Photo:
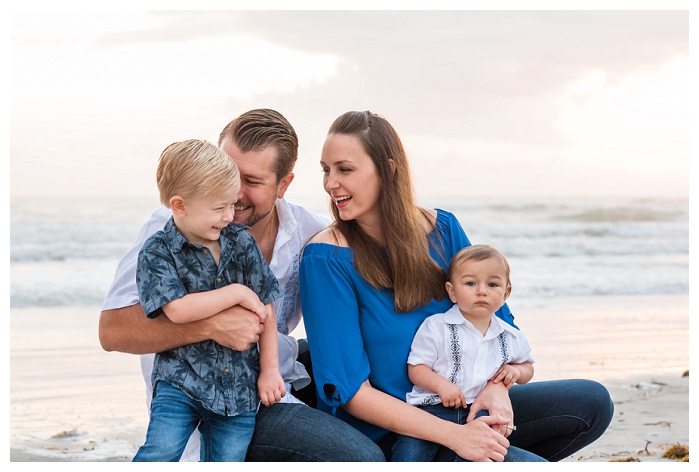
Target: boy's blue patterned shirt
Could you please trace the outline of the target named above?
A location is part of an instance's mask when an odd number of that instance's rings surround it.
[[[163,229],[149,238],[139,253],[137,275],[137,282],[141,304],[148,317],[153,318],[163,314],[162,306],[187,294],[213,290],[234,283],[244,284],[255,292],[265,305],[283,295],[279,285],[252,236],[246,231],[247,227],[231,223],[220,233],[220,260],[217,266],[208,248],[187,241],[177,228],[171,218]],[[256,410],[258,405],[257,380],[259,373],[259,355],[257,344],[242,352],[233,350],[210,340],[173,349],[156,354],[152,377],[155,393],[158,381],[163,380],[178,388],[216,414],[231,416]]]

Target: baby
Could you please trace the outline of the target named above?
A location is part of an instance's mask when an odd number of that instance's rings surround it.
[[[431,316],[422,323],[414,338],[408,360],[408,373],[414,388],[406,396],[406,401],[444,419],[464,425],[470,406],[489,381],[502,382],[508,389],[515,383],[525,384],[532,378],[534,370],[529,344],[521,332],[498,318],[494,313],[503,306],[511,291],[509,264],[504,256],[494,248],[484,245],[465,247],[453,257],[448,270],[446,288],[453,305],[447,312]],[[435,443],[400,435],[392,451],[392,461],[431,461],[440,446]],[[517,455],[511,445],[507,452],[511,459]],[[487,411],[481,411],[477,416],[487,415]]]

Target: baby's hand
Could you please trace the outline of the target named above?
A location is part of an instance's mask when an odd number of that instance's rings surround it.
[[[238,299],[238,304],[247,309],[257,314],[261,323],[264,323],[267,317],[268,311],[265,305],[260,300],[257,294],[248,287],[241,284],[236,284]]]
[[[443,405],[446,407],[450,407],[457,408],[460,406],[467,407],[464,395],[458,387],[450,382],[446,381],[439,388],[437,392]]]
[[[278,369],[269,369],[271,370],[262,371],[258,379],[258,391],[262,402],[265,406],[269,406],[281,400],[286,394],[286,388]]]
[[[511,386],[519,379],[520,373],[517,367],[509,364],[503,364],[493,377],[492,376],[493,383],[497,384],[501,380],[507,389]]]

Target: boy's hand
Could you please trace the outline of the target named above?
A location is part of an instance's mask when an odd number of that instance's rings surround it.
[[[460,406],[466,407],[466,403],[465,398],[459,387],[447,381],[440,385],[436,393],[438,394],[442,403],[445,407],[456,408]]]
[[[520,376],[520,372],[517,366],[508,364],[503,364],[500,368],[492,378],[493,383],[497,383],[501,381],[508,388],[512,386],[518,380]]]
[[[257,314],[261,323],[264,323],[267,317],[268,311],[265,305],[260,300],[257,294],[248,287],[241,284],[235,284],[237,289],[237,294],[239,298],[237,305],[238,304],[251,311]]]
[[[265,406],[269,406],[281,400],[286,394],[286,388],[278,369],[269,369],[271,370],[262,371],[258,379],[258,391],[262,402]]]

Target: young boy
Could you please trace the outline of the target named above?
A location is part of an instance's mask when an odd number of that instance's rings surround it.
[[[422,323],[414,338],[408,360],[408,375],[415,387],[406,396],[406,401],[442,418],[464,425],[470,406],[491,378],[495,382],[503,382],[508,389],[515,383],[525,384],[533,377],[533,359],[530,354],[530,346],[521,332],[496,317],[494,313],[503,306],[511,291],[509,263],[499,251],[487,245],[475,245],[463,249],[454,256],[448,270],[446,288],[453,305],[448,312],[431,316]],[[401,435],[392,449],[392,461],[431,461],[439,448],[439,444]],[[505,460],[537,460],[529,453],[510,446]],[[487,415],[487,411],[481,411],[477,416]]]
[[[173,216],[163,229],[145,242],[138,259],[137,279],[140,301],[148,317],[154,318],[163,314],[177,324],[209,317],[233,305],[241,305],[257,314],[264,326],[258,345],[240,353],[209,340],[158,353],[155,358],[152,379],[154,394],[146,440],[133,461],[178,461],[191,434],[198,425],[202,436],[201,461],[243,461],[253,432],[259,399],[266,405],[273,404],[287,394],[278,367],[278,349],[275,317],[272,302],[283,293],[254,240],[242,225],[231,224],[240,186],[239,172],[233,160],[213,144],[197,139],[170,144],[161,154],[157,171],[157,180],[161,202],[172,210]]]

